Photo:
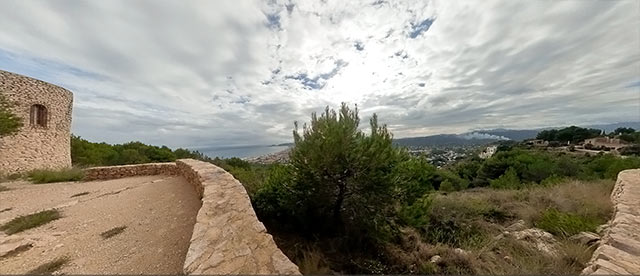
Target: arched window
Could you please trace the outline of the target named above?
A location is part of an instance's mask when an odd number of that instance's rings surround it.
[[[47,110],[45,106],[38,104],[36,104],[31,106],[30,115],[30,122],[32,126],[47,127]]]

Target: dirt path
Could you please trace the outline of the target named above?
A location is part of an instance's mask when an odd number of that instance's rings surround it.
[[[11,209],[0,213],[0,225],[17,216],[29,214],[46,209],[57,208],[62,212],[63,217],[42,226],[8,236],[0,231],[0,246],[31,243],[31,247],[20,253],[15,253],[10,256],[0,257],[0,274],[22,274],[59,257],[68,257],[69,262],[58,271],[67,274],[172,274],[181,273],[183,264],[196,215],[200,202],[193,188],[182,177],[154,176],[146,176],[104,181],[72,183],[60,183],[37,185],[24,183],[2,184],[13,190],[0,192],[0,210]],[[114,227],[127,226],[123,232],[105,240],[100,234]],[[71,197],[84,192],[89,194]]]

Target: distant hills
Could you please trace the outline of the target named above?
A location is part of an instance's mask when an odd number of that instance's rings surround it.
[[[473,145],[480,145],[502,140],[509,140],[520,141],[535,138],[540,131],[550,129],[563,127],[549,127],[551,128],[527,129],[501,129],[475,130],[467,133],[459,134],[441,134],[428,136],[393,139],[396,144],[404,146],[450,146]],[[596,125],[584,125],[580,127],[601,129],[608,133],[620,127],[630,127],[636,129],[640,129],[640,122],[623,122],[619,123]]]

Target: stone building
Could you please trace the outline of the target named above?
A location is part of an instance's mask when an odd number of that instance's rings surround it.
[[[73,94],[65,89],[36,79],[0,70],[0,94],[13,105],[12,110],[14,114],[22,119],[23,125],[16,134],[0,138],[0,173],[12,173],[29,171],[35,169],[59,169],[71,166],[70,145],[70,134]]]

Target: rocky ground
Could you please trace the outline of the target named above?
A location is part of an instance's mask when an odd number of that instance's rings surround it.
[[[0,192],[0,226],[16,217],[54,208],[61,212],[63,217],[41,226],[10,235],[0,231],[0,274],[24,274],[41,265],[60,258],[69,260],[55,273],[74,274],[177,274],[181,272],[196,216],[200,203],[194,189],[182,177],[146,176],[103,181],[55,183],[37,185],[24,182],[2,183],[9,191]],[[106,239],[100,234],[117,227],[125,228],[122,232]]]

